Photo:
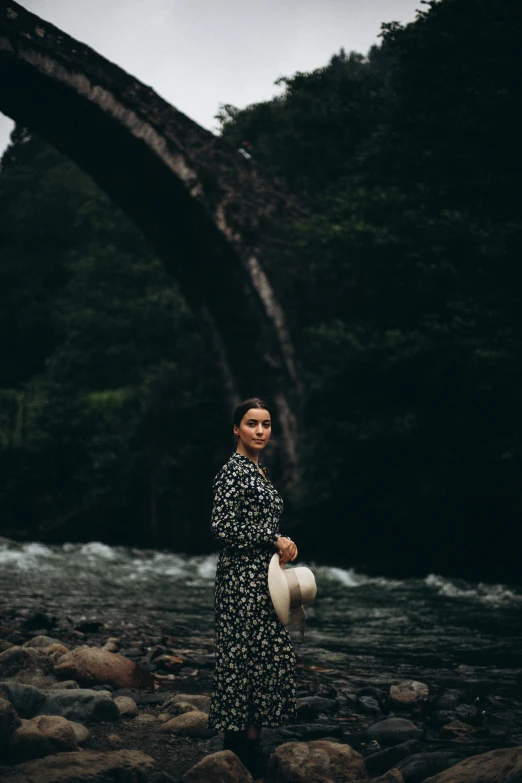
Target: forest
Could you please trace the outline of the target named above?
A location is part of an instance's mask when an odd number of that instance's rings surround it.
[[[519,581],[515,532],[522,518],[522,275],[521,148],[517,126],[522,87],[518,71],[522,16],[515,5],[497,5],[488,0],[429,0],[409,25],[383,24],[380,42],[365,54],[340,50],[320,69],[283,78],[279,97],[241,109],[223,103],[218,116],[222,141],[234,150],[246,139],[252,144],[253,165],[266,177],[278,180],[308,204],[307,218],[287,225],[284,256],[286,307],[296,324],[305,392],[301,420],[303,479],[299,491],[286,499],[285,524],[306,560],[357,567],[369,573],[423,575],[429,571],[484,580]],[[209,530],[212,478],[234,448],[213,351],[181,292],[134,226],[85,173],[26,128],[17,125],[0,167],[0,535],[53,542],[101,540],[108,543],[200,553],[214,549]]]

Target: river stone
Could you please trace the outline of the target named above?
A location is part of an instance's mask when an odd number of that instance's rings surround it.
[[[117,706],[121,717],[133,718],[137,716],[139,712],[138,708],[136,704],[132,698],[124,696],[119,696],[114,699],[114,702]]]
[[[148,687],[152,682],[152,675],[139,669],[135,663],[122,656],[100,648],[81,648],[73,650],[61,657],[54,669],[57,676],[64,679],[73,679],[81,685],[87,686],[94,685],[109,684],[119,688],[133,688]]]
[[[461,690],[453,689],[448,689],[438,696],[433,702],[433,708],[436,710],[442,710],[447,711],[454,710],[458,705],[464,701],[464,694]]]
[[[382,776],[378,778],[373,780],[372,783],[407,783],[399,769],[393,768]]]
[[[439,728],[456,720],[457,720],[457,715],[455,711],[451,710],[436,710],[431,714],[429,719],[430,727],[435,728]]]
[[[60,640],[44,635],[38,635],[27,641],[23,643],[22,647],[46,648],[51,645],[58,644],[63,646]]]
[[[21,725],[21,721],[12,704],[4,698],[0,697],[0,755],[8,746],[12,736],[16,729]]]
[[[118,750],[120,751],[100,752],[80,751],[55,754],[41,759],[30,761],[11,767],[0,767],[0,780],[4,783],[115,783],[164,783],[167,779],[157,768],[153,759],[140,751],[132,750]]]
[[[91,721],[108,721],[119,720],[120,714],[117,705],[107,692],[94,691],[89,689],[67,689],[63,690],[48,691],[45,701],[40,708],[38,714],[45,715],[60,715],[65,718],[83,723]]]
[[[498,749],[464,759],[455,765],[427,779],[422,783],[520,783],[522,779],[522,746]]]
[[[329,699],[316,696],[308,696],[297,700],[296,705],[297,715],[299,719],[308,720],[312,720],[317,717],[320,713],[329,714],[337,711],[339,707],[339,703],[334,699]]]
[[[182,777],[182,783],[207,783],[214,781],[221,783],[252,783],[252,776],[233,752],[228,750],[223,750],[207,756],[187,771]]]
[[[422,783],[429,776],[440,772],[448,768],[462,760],[462,755],[454,750],[442,750],[440,751],[416,753],[398,763],[397,766],[403,776],[405,783]]]
[[[159,731],[172,734],[190,737],[204,737],[208,736],[209,731],[207,714],[199,711],[194,711],[177,716],[159,726]]]
[[[439,736],[442,738],[467,739],[476,735],[476,729],[468,724],[461,721],[456,720],[443,726],[442,726],[439,732]]]
[[[199,711],[208,713],[210,708],[210,696],[206,694],[192,694],[178,693],[164,702],[163,707],[164,711],[169,711],[172,707],[172,705],[180,703],[186,703],[196,707]]]
[[[73,729],[77,743],[81,744],[85,742],[90,739],[91,733],[89,729],[81,723],[73,721],[68,721]]]
[[[172,713],[169,718],[173,715],[178,715],[190,712],[197,711],[202,711],[193,705],[185,702],[176,702],[178,703],[173,703],[169,709],[170,713]]]
[[[138,724],[156,723],[157,719],[154,715],[143,713],[145,714],[139,714],[139,715],[135,717],[134,722]]]
[[[11,754],[14,759],[25,760],[39,758],[55,753],[78,750],[75,733],[71,723],[62,717],[41,715],[31,719],[22,721],[22,725],[17,728],[11,739]]]
[[[0,654],[0,678],[8,678],[20,682],[32,684],[38,687],[45,684],[51,684],[56,681],[52,673],[52,663],[46,655],[36,648],[26,648],[19,646],[14,646]]]
[[[422,747],[418,740],[409,740],[407,741],[384,749],[370,755],[365,758],[365,765],[368,773],[372,775],[381,774],[388,770],[392,767],[396,767],[399,762],[417,752]]]
[[[360,712],[373,716],[374,718],[378,718],[382,716],[382,715],[379,703],[374,697],[367,695],[363,695],[357,699],[357,705],[356,705]]]
[[[389,746],[398,744],[404,742],[409,739],[420,739],[425,732],[410,720],[402,718],[392,717],[376,723],[369,727],[366,733],[369,738],[376,741],[380,744]]]
[[[348,745],[334,743],[324,740],[318,740],[309,742],[292,742],[284,744],[278,747],[269,759],[267,768],[266,783],[309,783],[314,780],[324,783],[363,783],[367,781],[367,777],[362,756]]]
[[[65,680],[60,682],[54,684],[54,685],[50,686],[49,690],[79,689],[80,687],[76,681],[72,680]]]
[[[418,707],[424,705],[429,699],[429,687],[424,683],[416,681],[410,681],[390,686],[389,699],[390,703],[394,708],[401,709],[409,709],[413,707]]]
[[[10,681],[2,681],[0,684],[0,695],[7,699],[13,706],[20,717],[28,719],[34,717],[45,700],[45,693],[33,686]]]

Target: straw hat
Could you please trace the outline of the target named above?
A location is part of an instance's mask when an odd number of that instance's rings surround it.
[[[279,554],[275,553],[271,559],[268,571],[268,587],[274,608],[279,619],[286,626],[290,620],[299,627],[302,639],[304,638],[305,622],[305,615],[303,604],[311,604],[316,596],[317,588],[313,572],[308,567],[298,567],[286,568],[280,562]]]

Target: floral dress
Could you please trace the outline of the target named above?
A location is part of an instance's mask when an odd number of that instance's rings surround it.
[[[275,550],[273,545],[279,534],[279,520],[283,507],[283,501],[269,480],[262,477],[256,463],[236,451],[218,473],[214,482],[214,502],[212,514],[212,533],[222,545],[216,573],[215,606],[216,621],[215,632],[216,662],[208,725],[218,730],[244,730],[248,724],[271,727],[278,726],[286,719],[295,719],[295,655],[287,629],[279,620],[273,608],[268,588],[268,567]]]

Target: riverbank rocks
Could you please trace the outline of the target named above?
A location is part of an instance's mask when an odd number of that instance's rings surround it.
[[[266,778],[266,783],[309,783],[314,779],[322,783],[364,783],[368,780],[362,756],[349,746],[322,740],[308,742],[296,742],[286,743],[278,747],[269,759]]]
[[[44,692],[33,686],[10,681],[2,681],[0,684],[0,696],[8,700],[13,706],[20,718],[30,719],[35,716],[44,702],[46,697]]]
[[[393,767],[397,766],[399,762],[411,756],[422,749],[421,743],[416,740],[410,740],[381,750],[366,757],[365,764],[368,774],[375,775],[381,774]]]
[[[164,723],[160,726],[159,731],[187,737],[206,737],[209,735],[208,718],[208,714],[198,711],[194,711],[182,714]]]
[[[459,740],[465,740],[474,737],[478,731],[474,727],[461,721],[456,720],[441,727],[438,735],[442,738],[453,738]]]
[[[63,690],[49,691],[46,695],[45,701],[41,706],[38,714],[47,715],[59,715],[73,721],[84,723],[92,721],[114,721],[120,719],[120,713],[117,705],[113,700],[108,692],[85,689]]]
[[[10,746],[10,754],[13,759],[26,760],[33,759],[61,752],[79,750],[74,729],[68,720],[60,716],[50,716],[42,715],[29,720],[23,720],[21,725],[16,729],[12,736]]]
[[[112,780],[121,783],[164,783],[168,778],[159,771],[153,759],[140,751],[130,750],[121,750],[102,753],[85,751],[60,753],[36,760],[30,761],[11,767],[0,767],[0,780],[4,783],[107,783]]]
[[[396,765],[407,782],[412,783],[423,781],[428,777],[443,771],[456,764],[462,760],[463,756],[458,754],[456,750],[439,750],[441,751],[423,752],[416,753],[403,760]]]
[[[178,712],[177,705],[181,703],[191,705],[201,712],[208,713],[210,708],[210,696],[205,694],[193,694],[177,693],[172,697],[165,701],[163,705],[163,710],[167,712],[172,711]]]
[[[124,696],[119,696],[114,699],[114,703],[117,705],[121,718],[133,718],[137,716],[139,712],[138,708],[136,704],[132,698]]]
[[[210,783],[210,781],[219,781],[219,783],[252,783],[252,776],[233,752],[227,750],[214,753],[206,757],[187,771],[182,777],[182,783]]]
[[[56,679],[52,673],[53,668],[51,659],[44,653],[36,648],[14,646],[0,653],[0,679],[8,678],[15,681],[34,685],[40,687],[54,683]]]
[[[21,724],[21,721],[11,703],[0,696],[0,755],[10,743],[12,735]]]
[[[65,646],[58,639],[44,635],[38,635],[28,640],[23,643],[22,647],[47,648],[52,645],[58,644],[63,647]],[[64,648],[67,650],[69,648]]]
[[[393,768],[378,778],[373,780],[372,783],[405,783],[405,780],[401,772],[397,768]]]
[[[146,688],[152,685],[152,675],[138,668],[135,662],[129,660],[123,656],[100,648],[77,648],[62,656],[54,669],[57,676],[62,679],[72,679],[81,685],[87,686],[108,684],[120,688]]]
[[[424,683],[416,681],[410,681],[391,686],[388,699],[390,706],[395,709],[409,709],[422,707],[429,699],[429,687]]]
[[[390,746],[399,744],[411,739],[420,739],[424,734],[424,730],[416,725],[411,721],[404,718],[391,717],[378,722],[369,727],[366,733],[369,739],[374,740],[380,744]]]
[[[320,714],[331,714],[335,712],[339,709],[339,703],[334,699],[329,699],[316,696],[308,696],[303,698],[297,699],[296,706],[297,715],[299,719],[310,720],[315,718]]]
[[[442,772],[426,779],[423,783],[519,783],[522,779],[522,746],[503,748],[467,758]]]

